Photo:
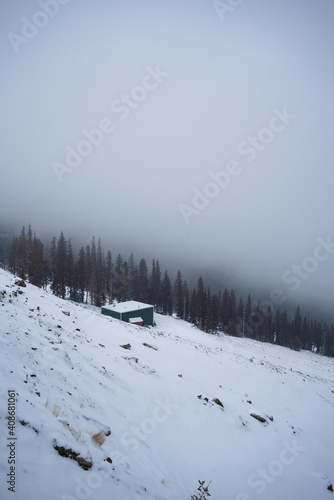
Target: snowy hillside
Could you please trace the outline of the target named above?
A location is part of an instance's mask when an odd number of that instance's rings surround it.
[[[334,498],[328,487],[334,480],[334,361],[308,352],[297,353],[284,348],[226,336],[209,336],[180,320],[155,314],[156,328],[143,328],[123,323],[100,314],[99,310],[61,300],[32,285],[19,286],[17,278],[0,269],[0,372],[1,376],[0,435],[0,498],[62,500],[84,499],[105,500],[189,500],[200,480],[211,481],[210,490],[212,500],[288,499],[319,500]],[[8,423],[8,400],[11,389],[17,393],[15,429]],[[15,494],[8,490],[9,458],[12,451]]]

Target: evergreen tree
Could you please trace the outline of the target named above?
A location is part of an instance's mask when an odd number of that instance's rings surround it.
[[[222,320],[223,328],[226,329],[231,318],[230,313],[230,298],[228,290],[225,287],[222,297]]]
[[[166,269],[162,282],[162,313],[165,314],[172,315],[173,311],[172,293],[172,289],[170,279],[167,271]]]
[[[119,298],[123,301],[125,301],[128,299],[129,279],[128,265],[127,261],[124,261],[122,267],[122,279],[121,298]]]
[[[174,285],[175,307],[176,314],[179,318],[183,319],[184,315],[184,303],[183,286],[183,282],[182,275],[180,270],[178,270],[177,273]]]
[[[13,237],[12,242],[10,247],[9,262],[9,271],[14,274],[18,273],[17,272],[18,266],[18,258],[17,254],[18,250],[18,239],[17,237]]]
[[[99,238],[97,247],[96,262],[96,300],[95,305],[99,307],[105,303],[105,268],[104,257],[100,238]]]
[[[311,345],[309,337],[309,330],[308,321],[306,315],[304,315],[304,317],[301,330],[301,334],[302,348],[305,349],[309,350],[311,349]]]
[[[197,295],[196,290],[194,287],[191,295],[190,306],[190,322],[195,325],[198,325],[198,318],[197,299]]]
[[[142,258],[139,263],[138,272],[138,301],[146,303],[148,302],[149,286],[148,271],[146,262],[144,258]]]
[[[252,306],[251,295],[249,294],[247,298],[246,304],[245,307],[245,324],[246,322],[245,329],[245,335],[249,337],[250,331],[252,329],[251,324],[252,310]]]
[[[122,254],[118,254],[116,258],[114,270],[113,283],[113,294],[114,298],[118,301],[122,301],[122,297],[124,296],[124,286],[122,273],[123,263],[123,259],[121,255]]]
[[[31,225],[29,224],[26,238],[27,240],[27,274],[30,282],[34,281],[33,280],[32,258],[33,248],[33,235]]]
[[[265,342],[267,342],[274,343],[273,326],[273,314],[270,304],[267,308],[265,318],[265,325],[264,323],[265,331]]]
[[[139,276],[138,267],[136,264],[133,269],[132,281],[132,285],[133,293],[134,300],[139,300]]]
[[[135,265],[133,253],[132,252],[128,260],[128,296],[129,300],[134,300],[134,298],[136,294],[134,279],[135,279],[135,271],[136,265]]]
[[[92,270],[92,265],[91,252],[90,245],[86,245],[85,250],[85,292],[86,290],[85,303],[89,302],[88,301],[88,297],[90,289],[90,285]]]
[[[107,254],[106,262],[105,279],[105,283],[107,298],[109,304],[112,304],[113,298],[113,270],[112,255],[110,251],[108,251]]]
[[[58,240],[55,258],[55,273],[53,287],[54,293],[58,296],[64,299],[66,295],[66,289],[67,267],[67,246],[65,237],[63,232],[61,232]]]
[[[57,238],[53,237],[50,244],[49,255],[49,262],[48,267],[49,277],[49,281],[51,284],[51,289],[54,294],[55,292],[55,277],[56,257],[56,252],[57,246],[56,239]]]
[[[160,265],[158,260],[156,260],[154,268],[153,265],[154,259],[152,263],[151,287],[151,302],[155,307],[156,311],[159,312],[161,311],[161,274]]]
[[[17,250],[17,259],[16,272],[19,277],[23,279],[26,279],[28,275],[29,265],[29,255],[28,242],[25,231],[25,226],[23,226],[21,233],[18,239]]]
[[[74,260],[73,250],[71,240],[70,238],[68,242],[67,255],[67,259],[66,280],[66,284],[69,289],[69,296],[70,300],[76,301],[78,299],[76,285],[75,267]]]
[[[97,257],[96,250],[95,237],[93,236],[91,245],[90,256],[90,268],[88,286],[88,290],[90,297],[90,301],[91,305],[96,305],[97,297]]]
[[[219,303],[219,299],[218,294],[213,294],[211,302],[211,330],[215,333],[216,333],[219,326],[219,308],[220,310]]]
[[[205,328],[206,320],[206,294],[204,288],[204,283],[202,278],[201,276],[198,280],[196,296],[197,300],[197,319],[199,328],[202,330]]]
[[[42,287],[44,283],[44,262],[43,253],[44,255],[43,245],[39,239],[34,235],[31,246],[30,271],[30,280],[31,284],[36,285],[34,286]]]
[[[230,320],[235,324],[236,324],[237,316],[237,311],[236,298],[233,288],[230,293],[229,300],[229,320]]]
[[[189,321],[190,319],[190,305],[189,288],[187,282],[188,281],[184,281],[183,286],[184,307],[184,319],[185,321]]]
[[[296,310],[294,319],[292,327],[293,337],[294,346],[298,345],[297,346],[296,350],[300,350],[302,331],[302,318],[301,318],[299,305],[298,305]]]
[[[243,319],[244,311],[244,305],[242,297],[241,296],[238,303],[237,314],[237,315],[239,319]]]
[[[206,294],[206,315],[204,329],[207,332],[211,332],[212,326],[212,305],[211,292],[210,287],[209,287]]]
[[[79,302],[83,303],[85,299],[86,274],[86,259],[84,247],[81,247],[79,253],[77,261],[75,265],[76,288],[77,290],[78,298]]]

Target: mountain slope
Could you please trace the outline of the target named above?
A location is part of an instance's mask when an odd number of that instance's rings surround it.
[[[0,269],[0,357],[1,389],[0,425],[2,438],[0,449],[0,498],[67,500],[71,499],[166,500],[190,499],[199,479],[212,480],[210,490],[213,499],[249,500],[255,498],[321,500],[334,495],[327,488],[334,479],[332,456],[334,441],[334,361],[308,352],[297,353],[281,347],[221,335],[210,336],[180,320],[155,314],[157,327],[141,328],[101,315],[98,309],[65,301],[31,285],[19,286],[17,278]],[[10,437],[7,402],[9,389],[17,392],[15,434]],[[15,448],[15,496],[7,489],[8,459],[11,447]],[[130,350],[121,346],[131,344]]]

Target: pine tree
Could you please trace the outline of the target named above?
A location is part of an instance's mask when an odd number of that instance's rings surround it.
[[[112,255],[110,251],[108,251],[107,254],[106,264],[105,277],[105,283],[108,302],[110,304],[112,303],[113,299],[113,270]]]
[[[30,269],[30,280],[31,284],[36,285],[34,286],[42,287],[44,283],[44,255],[43,245],[39,239],[34,235],[31,246]]]
[[[245,307],[245,324],[246,322],[245,329],[245,335],[248,336],[252,329],[251,325],[252,315],[252,306],[251,295],[249,294],[247,298],[246,304]]]
[[[86,268],[86,263],[85,252],[84,247],[81,247],[79,253],[77,261],[75,265],[76,289],[77,287],[78,298],[79,302],[83,303],[85,298],[86,273],[85,266]]]
[[[204,283],[202,278],[201,276],[198,280],[196,295],[197,302],[196,306],[197,310],[197,319],[199,328],[202,330],[205,328],[206,318],[206,294],[204,288]]]
[[[306,316],[305,314],[302,325],[301,334],[302,348],[305,349],[310,350],[311,347],[309,339],[309,332],[308,321]]]
[[[126,301],[128,298],[129,282],[129,278],[128,265],[127,261],[124,261],[122,267],[122,285],[120,301]]]
[[[99,237],[97,248],[96,261],[96,300],[95,305],[99,307],[105,303],[105,275],[104,277],[105,271],[104,259],[101,241]]]
[[[237,310],[237,315],[239,319],[243,319],[244,311],[244,305],[242,297],[240,297]]]
[[[230,298],[228,290],[225,287],[222,298],[222,321],[223,329],[227,329],[230,318],[231,320],[230,311]]]
[[[300,308],[298,304],[296,311],[292,327],[293,333],[293,341],[295,350],[300,350],[301,345],[302,327],[302,319],[300,313]]]
[[[91,279],[92,267],[91,250],[90,245],[86,245],[85,250],[85,292],[86,290],[85,303],[89,302],[88,301],[88,297],[90,289],[90,283]]]
[[[178,270],[177,273],[174,285],[175,307],[176,314],[179,318],[183,319],[184,315],[184,303],[183,286],[183,282],[182,275],[180,270]]]
[[[136,294],[134,283],[135,273],[135,265],[133,253],[132,252],[128,260],[128,296],[129,300],[134,300],[134,298]]]
[[[209,287],[206,294],[206,319],[205,323],[204,328],[206,332],[211,332],[212,328],[212,305],[211,292],[210,287]]]
[[[138,272],[138,301],[146,303],[148,300],[149,286],[148,271],[146,262],[144,258],[142,258],[139,263]]]
[[[189,288],[187,282],[188,281],[184,281],[183,286],[184,307],[184,319],[185,321],[189,321],[190,317],[190,305]]]
[[[76,285],[75,280],[76,282],[75,273],[75,268],[73,250],[72,246],[71,239],[69,239],[67,247],[67,258],[66,281],[66,286],[68,287],[69,291],[69,296],[70,300],[76,301],[78,297],[77,298],[76,289]]]
[[[16,254],[17,258],[16,273],[21,278],[25,280],[28,275],[29,265],[29,257],[28,242],[25,231],[25,226],[23,226],[21,233],[18,239],[17,250]]]
[[[18,250],[18,238],[14,236],[11,243],[9,257],[9,271],[14,274],[18,273],[17,272],[18,266],[18,258],[17,254]]]
[[[150,303],[155,306],[155,310],[160,313],[161,307],[161,274],[159,262],[157,259],[156,263],[153,258],[152,267],[152,271],[150,281],[150,291],[151,295],[150,299]]]
[[[273,326],[273,315],[272,310],[270,304],[267,308],[265,316],[265,321],[264,325],[265,333],[264,331],[265,339],[264,337],[265,342],[267,342],[274,343]]]
[[[216,333],[219,326],[219,298],[217,294],[213,294],[211,302],[211,328],[214,334],[215,333]]]
[[[90,268],[88,286],[88,290],[90,297],[90,301],[91,305],[96,305],[97,295],[97,274],[96,270],[97,264],[97,259],[96,250],[95,237],[93,236],[91,245],[90,254]]]
[[[139,300],[139,276],[138,267],[136,264],[133,269],[132,278],[132,284],[133,296],[134,300]]]
[[[166,269],[162,282],[162,313],[172,315],[173,311],[172,293],[172,289],[170,279],[167,271]]]
[[[65,237],[63,232],[61,232],[57,244],[55,259],[55,273],[53,287],[54,293],[58,296],[64,299],[66,295],[66,289],[67,267],[67,246]]]
[[[190,303],[190,322],[195,325],[197,326],[198,324],[197,305],[197,297],[196,290],[194,287],[191,294]]]
[[[55,292],[55,277],[56,257],[56,250],[57,246],[56,239],[57,238],[53,237],[50,244],[49,254],[48,265],[48,270],[49,274],[48,276],[48,280],[51,284],[51,289],[54,294]]]
[[[229,300],[229,320],[236,324],[237,316],[237,310],[236,299],[235,294],[233,288],[230,293]]]
[[[33,252],[33,235],[31,226],[29,223],[26,240],[27,238],[27,274],[30,282],[34,281],[33,280],[32,257],[33,258],[32,254]]]

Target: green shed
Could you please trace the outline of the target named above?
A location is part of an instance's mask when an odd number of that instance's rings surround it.
[[[144,327],[148,325],[152,326],[154,321],[154,307],[155,306],[135,301],[128,301],[126,302],[122,302],[115,305],[108,305],[102,306],[101,311],[102,314],[107,315],[119,320],[127,322],[131,319],[136,319],[135,324],[140,324],[140,318]],[[132,320],[131,323],[135,323]]]

